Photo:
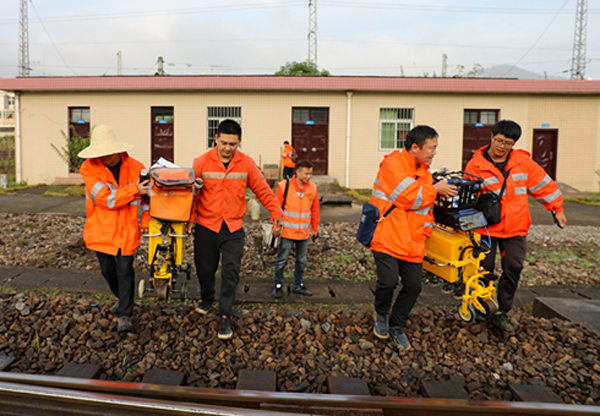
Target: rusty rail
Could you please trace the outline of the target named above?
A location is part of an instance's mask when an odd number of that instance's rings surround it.
[[[28,405],[40,399],[51,405],[73,406],[80,412],[87,406],[94,406],[112,408],[111,414],[146,415],[194,414],[243,415],[267,414],[271,415],[295,413],[330,414],[342,414],[348,409],[360,409],[365,415],[371,410],[385,415],[422,416],[517,415],[558,415],[562,416],[585,415],[600,415],[600,406],[593,406],[523,402],[502,402],[416,398],[393,398],[366,396],[351,396],[320,394],[308,394],[243,390],[209,389],[190,387],[80,379],[50,376],[41,376],[16,373],[0,373],[0,406],[4,410],[14,395],[25,394],[15,390],[15,385],[24,390],[30,389]],[[89,409],[82,413],[63,413],[95,416],[94,410]],[[19,415],[37,414],[33,413],[13,413]],[[168,413],[171,409],[177,409],[175,413]]]

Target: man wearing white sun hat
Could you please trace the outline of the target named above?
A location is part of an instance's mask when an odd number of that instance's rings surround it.
[[[135,279],[133,265],[133,255],[140,242],[140,226],[138,220],[138,207],[141,201],[140,196],[148,194],[148,181],[140,182],[140,173],[144,168],[143,164],[129,156],[127,151],[133,149],[132,145],[118,141],[112,128],[106,125],[98,125],[92,131],[90,145],[79,153],[78,157],[87,159],[79,169],[85,183],[86,193],[86,220],[83,234],[86,247],[96,252],[102,274],[108,283],[111,290],[118,300],[111,309],[112,314],[118,314],[118,332],[133,332],[132,320]],[[142,214],[141,229],[147,229],[149,221],[148,208],[146,203],[142,208]]]

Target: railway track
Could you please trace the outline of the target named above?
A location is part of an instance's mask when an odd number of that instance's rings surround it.
[[[222,416],[255,415],[273,416],[294,414],[329,415],[459,416],[496,415],[518,416],[539,415],[575,416],[580,415],[600,415],[600,406],[591,406],[527,402],[485,402],[465,400],[406,398],[394,398],[321,394],[279,393],[245,390],[207,389],[189,387],[79,379],[51,376],[41,376],[16,373],[0,373],[0,416],[17,415],[21,416],[38,415],[58,416],[81,415],[89,416],[104,415],[150,416],[157,415],[218,415]]]

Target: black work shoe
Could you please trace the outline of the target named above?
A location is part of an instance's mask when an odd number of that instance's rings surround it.
[[[273,297],[278,299],[282,297],[283,294],[282,285],[277,283],[272,293],[272,295]]]
[[[504,332],[513,333],[515,332],[514,328],[508,319],[505,313],[501,312],[497,312],[489,318],[489,321],[495,326]]]
[[[401,327],[390,327],[389,331],[398,348],[399,352],[403,352],[408,351],[411,347],[409,342]]]
[[[293,288],[292,291],[294,293],[306,296],[312,296],[312,293],[303,285],[305,284],[300,284],[302,285]]]
[[[196,307],[195,311],[202,315],[206,315],[210,310],[212,306],[212,302],[210,301],[203,301]]]
[[[119,310],[119,301],[117,298],[117,301],[111,306],[110,311],[113,315],[117,315]]]
[[[133,330],[133,326],[131,321],[131,317],[124,316],[118,318],[118,332],[132,332]]]
[[[221,339],[229,339],[232,337],[233,333],[230,327],[230,318],[226,316],[221,316],[219,321],[218,338]]]
[[[389,338],[389,315],[380,315],[376,313],[373,332],[378,338],[385,339]]]

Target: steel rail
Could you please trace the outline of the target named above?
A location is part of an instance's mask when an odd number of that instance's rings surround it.
[[[245,390],[212,389],[191,387],[81,379],[62,377],[0,372],[0,382],[16,383],[84,392],[97,393],[174,402],[196,403],[203,407],[208,405],[234,407],[242,409],[283,409],[287,406],[291,409],[311,409],[317,414],[319,408],[342,408],[381,409],[385,415],[419,416],[440,415],[444,416],[503,415],[517,416],[540,415],[570,416],[577,415],[600,415],[600,406],[558,404],[552,403],[522,402],[508,402],[457,400],[426,398],[396,398],[369,396],[350,396],[327,394],[310,394]]]
[[[203,415],[222,416],[284,416],[289,414],[275,411],[267,412],[255,409],[245,409],[222,406],[192,404],[106,394],[34,385],[0,382],[0,414],[4,416],[68,416],[72,415],[77,416],[144,416]]]

